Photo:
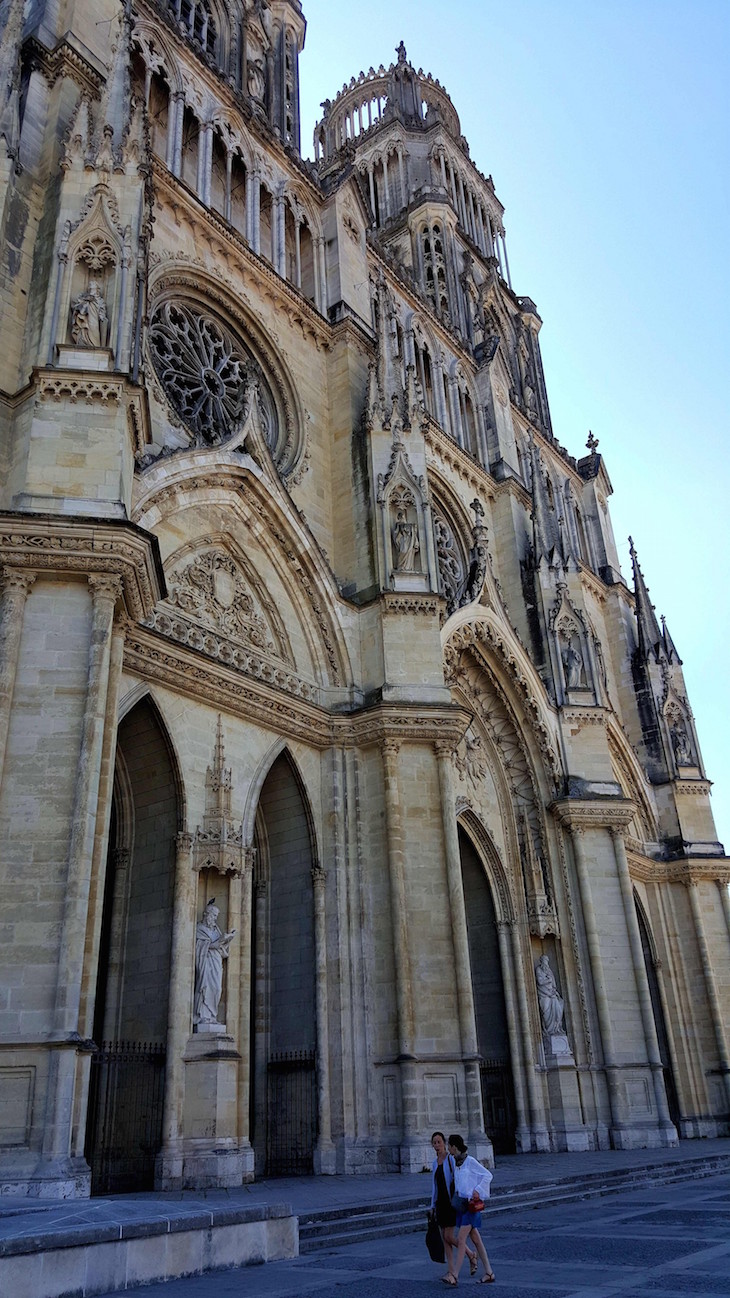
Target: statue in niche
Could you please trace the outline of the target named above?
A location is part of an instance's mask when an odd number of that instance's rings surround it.
[[[417,523],[408,521],[406,508],[402,505],[397,508],[396,521],[392,530],[392,534],[395,570],[399,572],[416,572],[417,557],[420,550],[420,543]]]
[[[217,1017],[222,991],[223,960],[228,958],[230,943],[235,934],[235,930],[224,934],[218,926],[219,909],[215,904],[215,897],[206,902],[202,917],[196,928],[194,1011],[193,1019],[198,1031],[205,1031],[218,1022]]]
[[[248,65],[248,90],[251,97],[259,103],[263,105],[265,101],[265,97],[266,83],[265,79],[264,66],[262,60],[251,60]]]
[[[543,954],[539,959],[535,967],[538,1001],[543,1032],[551,1036],[565,1036],[564,1015],[564,1001],[558,991],[556,980],[547,955]]]
[[[582,653],[574,640],[565,638],[561,655],[567,689],[585,688],[585,673]]]
[[[670,729],[670,737],[677,766],[688,766],[696,764],[686,727],[682,718],[677,715],[673,719]]]
[[[71,334],[73,342],[79,347],[95,349],[105,347],[108,339],[108,319],[106,303],[97,280],[91,279],[86,291],[82,293],[71,303]]]

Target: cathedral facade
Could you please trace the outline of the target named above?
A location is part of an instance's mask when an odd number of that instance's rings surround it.
[[[258,1175],[419,1171],[430,1158],[431,1130],[462,1130],[473,1153],[656,1147],[730,1131],[730,866],[715,835],[706,776],[676,646],[652,607],[633,546],[630,580],[620,570],[609,514],[610,478],[594,438],[576,459],[552,429],[535,303],[512,288],[502,209],[493,181],[473,163],[450,95],[399,48],[392,64],[360,74],[324,105],[310,162],[301,157],[298,75],[306,22],[298,0],[5,0],[0,9],[0,931],[0,1174],[11,1192],[63,1196],[145,1188],[236,1186]]]

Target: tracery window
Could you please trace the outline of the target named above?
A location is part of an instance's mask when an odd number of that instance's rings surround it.
[[[444,236],[442,227],[439,222],[434,222],[432,226],[424,226],[421,233],[424,281],[424,287],[427,295],[437,313],[445,317],[449,317],[449,307],[444,249]]]
[[[155,369],[167,397],[176,413],[193,434],[197,444],[216,445],[230,437],[240,425],[243,415],[247,380],[253,373],[258,383],[259,413],[267,445],[273,450],[277,440],[277,419],[273,399],[259,367],[244,346],[218,318],[196,304],[177,301],[164,301],[152,314],[149,331],[149,345]]]

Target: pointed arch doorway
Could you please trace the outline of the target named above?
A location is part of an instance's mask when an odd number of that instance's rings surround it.
[[[509,1031],[495,909],[490,884],[480,857],[464,827],[459,824],[459,842],[478,1047],[481,1056],[480,1075],[485,1129],[497,1154],[515,1153],[516,1148],[516,1113],[509,1041]]]
[[[315,864],[311,815],[296,770],[286,751],[274,761],[261,790],[256,819],[255,845],[257,849],[253,925],[251,1142],[254,1150],[256,1176],[305,1175],[313,1173],[317,1135],[317,1045],[315,925],[313,897],[313,871]]]
[[[97,1052],[92,1055],[85,1154],[92,1171],[91,1194],[127,1193],[154,1189],[155,1159],[162,1142],[162,1132],[175,861],[175,838],[179,825],[179,784],[171,746],[155,704],[145,697],[125,716],[119,727],[100,940],[93,1031]]]
[[[640,934],[660,1057],[662,1063],[669,1115],[679,1135],[681,1134],[679,1101],[669,1044],[669,1040],[660,991],[653,941],[649,929],[649,925],[642,906],[635,893],[634,899]]]

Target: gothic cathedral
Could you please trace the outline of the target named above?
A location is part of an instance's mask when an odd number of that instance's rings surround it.
[[[398,49],[393,63],[359,74],[323,105],[310,161],[301,156],[298,76],[306,23],[299,0],[3,0],[0,6],[0,1174],[6,1190],[46,1197],[156,1188],[234,1187],[263,1174],[413,1172],[429,1161],[432,1129],[460,1130],[485,1163],[505,1152],[651,1148],[730,1131],[730,865],[716,839],[703,764],[677,648],[652,607],[638,560],[622,575],[609,517],[610,478],[595,438],[578,459],[561,445],[551,422],[535,303],[512,288],[501,205],[492,179],[475,165],[449,93]]]

